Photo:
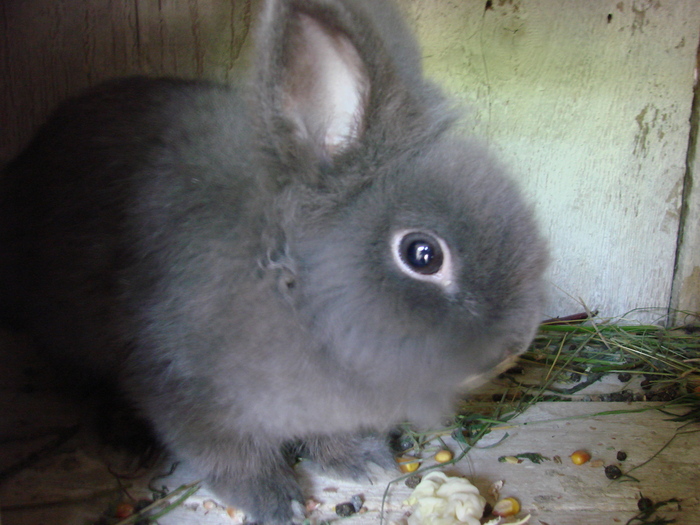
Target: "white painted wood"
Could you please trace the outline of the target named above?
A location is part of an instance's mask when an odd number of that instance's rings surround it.
[[[667,307],[670,297],[687,146],[694,71],[700,21],[700,3],[694,1],[666,3],[638,0],[573,2],[558,0],[494,1],[488,11],[483,1],[401,0],[423,43],[426,71],[459,98],[475,108],[466,124],[490,143],[521,181],[535,204],[545,232],[551,243],[553,259],[550,274],[552,296],[548,313],[556,315],[581,309],[578,298],[605,316],[618,316],[636,307]],[[700,246],[695,239],[693,249],[700,252]]]
[[[594,461],[602,460],[604,465],[620,464],[624,473],[654,456],[674,434],[679,424],[668,422],[668,416],[654,410],[638,414],[621,414],[566,420],[574,416],[583,416],[604,411],[638,409],[643,404],[607,403],[539,403],[504,428],[488,436],[458,464],[440,468],[449,474],[466,476],[493,505],[494,499],[488,496],[490,486],[500,480],[505,481],[500,497],[516,497],[524,510],[520,515],[531,514],[531,524],[545,523],[561,525],[624,523],[638,512],[636,505],[640,492],[656,501],[678,498],[683,500],[681,512],[673,504],[665,517],[676,517],[676,523],[688,525],[700,523],[700,473],[691,459],[700,441],[697,434],[679,434],[666,449],[646,465],[631,473],[638,481],[611,481],[605,475],[603,466],[573,465],[569,458],[570,453],[582,448],[591,452]],[[300,465],[296,469],[306,481],[307,490],[322,505],[310,515],[312,522],[338,519],[334,512],[335,504],[348,501],[353,494],[362,494],[366,513],[343,520],[347,525],[376,525],[379,521],[383,497],[391,476],[378,475],[373,484],[348,482],[316,474],[311,468]],[[412,492],[402,481],[390,485],[385,503],[385,523],[403,524],[411,508],[404,503]],[[184,525],[197,510],[196,503],[212,497],[204,494],[192,500],[191,508],[184,508],[163,520],[163,525]],[[526,460],[520,464],[501,463],[498,457],[536,451],[551,459],[538,465]],[[621,463],[615,459],[618,450],[627,451],[628,459]],[[457,453],[461,448],[450,438],[443,439]],[[509,437],[493,448],[484,448],[501,440],[507,432]],[[436,465],[429,458],[422,466]],[[559,456],[561,463],[553,461],[554,456]]]

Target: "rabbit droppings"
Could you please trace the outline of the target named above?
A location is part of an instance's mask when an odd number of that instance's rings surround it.
[[[362,479],[370,462],[395,469],[386,432],[404,420],[430,426],[447,415],[462,385],[524,350],[532,338],[541,312],[546,251],[530,210],[501,169],[478,144],[454,132],[455,115],[436,88],[423,78],[417,45],[392,5],[374,0],[272,0],[263,9],[257,37],[256,66],[250,80],[234,88],[203,82],[138,77],[109,81],[62,105],[26,149],[1,175],[0,307],[5,318],[32,333],[39,347],[102,382],[112,380],[170,450],[195,468],[224,502],[244,510],[253,520],[273,524],[290,523],[304,500],[287,453],[291,448],[331,472]]]

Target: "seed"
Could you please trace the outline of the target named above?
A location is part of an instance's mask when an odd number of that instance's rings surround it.
[[[620,468],[618,466],[614,465],[609,465],[605,467],[605,476],[612,480],[617,479],[622,476],[622,472]]]
[[[134,513],[134,506],[130,503],[124,502],[119,504],[118,504],[115,510],[114,514],[116,518],[122,519],[126,518],[130,516]]]
[[[321,504],[321,503],[316,500],[312,498],[310,498],[306,500],[305,504],[305,508],[307,512],[311,512],[319,508]]]
[[[587,463],[591,459],[591,455],[587,451],[583,450],[577,450],[570,455],[571,461],[576,465],[581,465]]]
[[[618,451],[616,456],[618,461],[625,461],[627,458],[627,453],[623,451]]]
[[[405,451],[414,447],[415,443],[413,439],[409,436],[402,436],[396,440],[396,444],[392,446],[395,446],[397,451]]]
[[[653,502],[650,498],[644,497],[640,494],[640,498],[637,503],[637,506],[639,510],[643,512],[648,510],[653,507]]]
[[[502,456],[498,458],[498,462],[502,462],[514,464],[519,464],[523,462],[523,460],[518,458],[514,456]]]
[[[409,488],[411,489],[415,489],[417,485],[421,482],[422,478],[423,477],[418,474],[414,474],[406,479],[405,481],[405,485]]]
[[[435,454],[434,459],[439,463],[445,463],[452,460],[453,459],[453,455],[450,450],[445,449],[439,451]]]
[[[336,505],[335,510],[336,514],[341,517],[348,517],[356,513],[353,503],[349,502],[347,502]]]
[[[499,500],[495,505],[491,513],[496,516],[503,517],[513,516],[517,514],[520,510],[520,504],[515,498],[510,497]]]
[[[414,472],[419,468],[420,462],[416,458],[412,457],[401,457],[396,459],[399,464],[399,469],[404,473],[409,473]]]

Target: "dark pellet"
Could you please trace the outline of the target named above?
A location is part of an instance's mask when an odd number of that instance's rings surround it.
[[[623,373],[619,373],[617,377],[619,381],[625,383],[630,381],[632,377],[631,373],[624,372]]]
[[[422,479],[422,476],[418,474],[414,474],[406,479],[405,481],[405,485],[409,488],[413,489],[419,484]]]
[[[350,502],[347,502],[336,505],[335,510],[336,514],[341,517],[348,517],[356,513],[354,505]]]
[[[606,477],[612,480],[617,479],[622,476],[622,472],[620,468],[615,465],[609,465],[605,467],[605,473]]]
[[[653,506],[653,501],[649,498],[641,496],[637,503],[637,505],[638,509],[643,512],[648,510],[652,508]]]

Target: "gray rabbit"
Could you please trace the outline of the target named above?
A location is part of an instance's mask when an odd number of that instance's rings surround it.
[[[115,383],[169,449],[193,465],[224,502],[242,508],[255,520],[273,524],[291,522],[304,499],[287,454],[291,449],[339,475],[362,477],[369,462],[394,468],[386,432],[404,420],[430,426],[447,414],[465,381],[474,380],[526,348],[537,324],[543,300],[542,275],[548,257],[530,210],[496,162],[476,143],[454,132],[455,115],[439,92],[422,77],[418,47],[391,4],[370,0],[278,0],[268,2],[261,15],[255,70],[249,81],[235,88],[201,82],[137,77],[110,81],[61,106],[0,178],[0,308],[5,319],[32,332],[39,347],[80,369],[82,377]]]

